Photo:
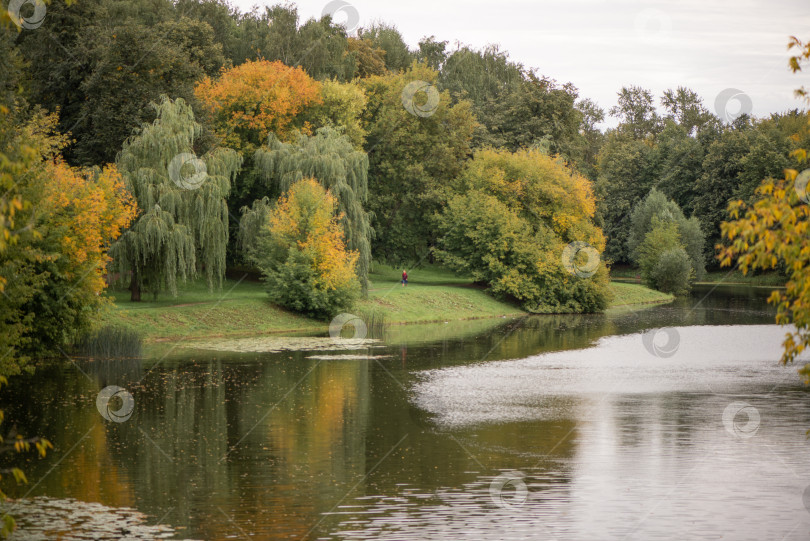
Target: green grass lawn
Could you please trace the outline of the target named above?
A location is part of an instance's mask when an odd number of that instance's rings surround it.
[[[642,285],[629,283],[611,282],[611,288],[614,294],[614,297],[610,304],[610,308],[644,304],[667,302],[674,300],[674,295],[652,290]]]
[[[397,323],[455,320],[492,317],[507,315],[521,315],[526,313],[515,305],[499,301],[486,294],[482,289],[473,285],[472,280],[458,277],[451,272],[440,268],[427,266],[422,269],[408,269],[409,283],[404,287],[400,284],[401,270],[382,265],[375,265],[374,272],[370,274],[369,298],[358,302],[358,310],[363,311],[372,311],[384,314],[386,322]]]
[[[730,284],[741,284],[761,286],[784,286],[787,280],[784,276],[776,272],[772,272],[753,275],[749,274],[745,275],[739,270],[723,270],[719,271],[709,272],[702,282],[705,283],[716,283],[720,282]]]
[[[744,275],[741,271],[725,269],[717,271],[708,272],[704,278],[699,283],[716,283],[721,282],[727,284],[739,284],[763,286],[782,286],[786,283],[786,278],[777,272],[762,273],[754,275]],[[640,270],[625,266],[611,268],[611,280],[631,281],[636,283],[640,282]]]
[[[318,330],[323,328],[323,323],[284,310],[267,302],[263,286],[260,282],[227,280],[222,290],[210,292],[203,281],[185,284],[175,298],[165,293],[155,302],[147,295],[141,303],[129,302],[129,291],[112,291],[115,304],[105,317],[106,323],[123,325],[141,333],[147,341],[163,339],[193,338],[301,330]]]
[[[204,282],[198,281],[183,285],[176,298],[164,293],[155,302],[147,295],[141,303],[129,302],[129,291],[114,290],[109,293],[115,302],[105,317],[105,323],[124,326],[137,331],[149,342],[155,341],[255,334],[276,332],[325,331],[329,323],[315,320],[289,312],[269,303],[262,284],[255,281],[226,280],[222,291],[209,292]],[[419,269],[409,269],[409,285],[403,288],[400,283],[401,270],[376,264],[370,278],[369,298],[358,301],[354,311],[360,314],[378,313],[390,324],[438,321],[452,321],[505,316],[517,316],[526,314],[519,307],[493,298],[482,289],[473,285],[470,279],[459,277],[447,270],[429,266]],[[673,297],[635,284],[611,283],[614,297],[610,307],[670,301]]]

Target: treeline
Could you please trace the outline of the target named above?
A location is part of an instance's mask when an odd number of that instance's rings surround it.
[[[416,61],[437,72],[437,87],[449,90],[455,101],[465,98],[472,102],[479,125],[475,131],[474,146],[491,145],[511,149],[538,143],[581,164],[588,163],[588,143],[579,132],[592,124],[593,105],[588,102],[576,106],[577,89],[570,84],[560,85],[515,62],[494,46],[479,51],[464,46],[451,50],[447,43],[431,36],[422,40],[416,50],[410,50],[395,26],[382,23],[359,29],[355,38],[328,16],[302,22],[294,5],[281,5],[241,14],[223,2],[194,0],[138,2],[130,0],[84,0],[68,5],[57,1],[49,5],[43,26],[11,37],[27,65],[26,75],[29,101],[60,114],[60,131],[71,133],[75,142],[64,154],[72,165],[94,165],[113,162],[125,139],[144,123],[156,119],[149,105],[164,95],[191,103],[196,113],[201,113],[194,95],[194,84],[206,76],[215,77],[220,70],[254,60],[278,61],[302,69],[316,81],[348,82],[361,78],[405,71]]]
[[[684,87],[666,91],[659,99],[665,112],[663,116],[658,113],[655,98],[650,91],[635,86],[620,90],[618,104],[609,112],[620,120],[618,127],[607,131],[598,152],[596,185],[601,222],[608,240],[604,257],[615,263],[633,263],[632,221],[633,211],[654,189],[663,194],[685,214],[698,219],[706,239],[703,262],[711,268],[718,268],[718,261],[714,258],[716,244],[721,242],[720,223],[728,218],[727,207],[732,200],[753,201],[756,189],[765,178],[782,178],[785,168],[798,168],[798,162],[789,155],[794,150],[808,146],[807,112],[795,110],[761,119],[754,118],[742,111],[736,114],[719,111],[721,118],[706,108],[698,95]],[[742,103],[731,102],[726,107],[732,111]]]

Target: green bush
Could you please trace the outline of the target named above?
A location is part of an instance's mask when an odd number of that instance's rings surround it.
[[[684,294],[688,292],[690,288],[690,280],[693,274],[690,258],[685,249],[681,248],[676,248],[665,251],[661,254],[657,262],[651,270],[650,275],[656,289],[663,292],[678,295]]]
[[[631,224],[627,246],[631,259],[640,266],[640,247],[648,233],[653,229],[655,220],[677,223],[678,240],[687,253],[694,271],[694,279],[702,279],[705,275],[705,260],[704,256],[705,236],[701,228],[699,220],[695,217],[687,219],[678,205],[673,201],[669,199],[661,192],[653,188],[646,197],[634,210],[631,216]]]
[[[653,229],[645,235],[643,242],[638,247],[638,260],[645,283],[650,287],[664,292],[676,294],[683,294],[689,291],[691,282],[694,278],[695,273],[692,260],[681,242],[678,225],[675,221],[663,221],[654,216],[651,223]]]
[[[323,287],[312,264],[312,255],[292,248],[286,255],[285,260],[276,264],[260,265],[271,302],[309,316],[319,318],[327,318],[343,311],[348,311],[359,295],[359,282],[355,282],[353,286],[331,289]]]

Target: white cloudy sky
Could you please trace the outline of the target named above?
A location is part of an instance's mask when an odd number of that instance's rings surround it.
[[[561,82],[573,82],[580,90],[580,96],[593,99],[606,110],[615,103],[616,92],[621,86],[633,84],[652,89],[657,96],[665,89],[685,85],[697,91],[710,109],[714,110],[716,96],[727,87],[739,89],[750,97],[754,115],[761,116],[803,105],[793,95],[793,88],[808,83],[810,73],[794,75],[788,70],[786,43],[790,34],[810,40],[810,0],[680,0],[667,2],[658,0],[413,0],[404,1],[348,0],[359,14],[361,27],[379,19],[395,24],[412,48],[422,37],[433,35],[454,45],[456,41],[478,47],[497,42],[517,61]],[[329,0],[297,0],[300,18],[320,17]],[[254,5],[272,5],[250,0],[232,0],[239,9],[248,10]],[[738,105],[732,100],[729,106],[731,114]]]

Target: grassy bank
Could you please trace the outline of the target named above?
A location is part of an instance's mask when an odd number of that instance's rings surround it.
[[[787,280],[784,276],[776,272],[765,273],[753,275],[749,274],[745,276],[740,270],[720,270],[722,271],[709,272],[701,283],[710,283],[739,284],[758,286],[775,286],[779,287],[784,286]]]
[[[268,303],[261,282],[228,280],[222,291],[210,293],[202,282],[191,283],[182,288],[176,299],[164,294],[156,302],[147,297],[140,303],[129,302],[129,291],[112,291],[114,304],[105,316],[105,323],[123,326],[137,331],[148,341],[170,340],[280,332],[325,330],[329,324],[291,313]],[[399,281],[401,270],[378,265],[370,276],[371,284],[368,298],[358,302],[355,312],[362,314],[373,313],[382,315],[388,324],[446,321],[525,315],[519,307],[492,298],[468,279],[460,278],[445,270],[430,268],[410,270],[410,284],[403,288]],[[635,284],[611,283],[614,295],[611,307],[670,301],[673,297]]]
[[[708,272],[702,280],[696,283],[708,283],[713,284],[720,283],[732,285],[775,286],[784,286],[786,278],[778,272],[771,272],[745,275],[741,271],[725,269],[717,271]],[[641,283],[641,279],[640,270],[627,267],[616,267],[611,270],[611,280],[618,281],[636,283]]]
[[[611,288],[614,294],[614,297],[610,304],[610,308],[614,308],[657,303],[668,302],[674,300],[674,295],[652,290],[642,285],[629,283],[611,282]]]

